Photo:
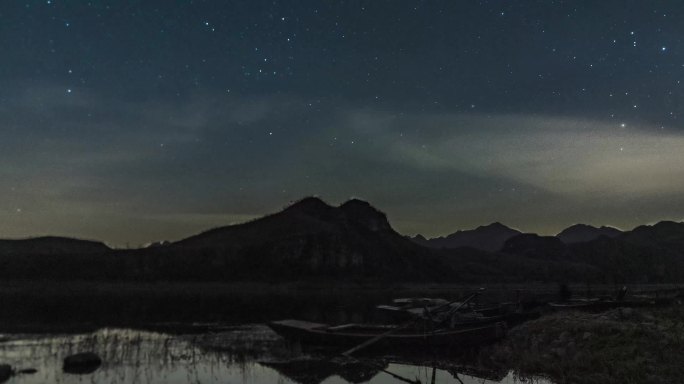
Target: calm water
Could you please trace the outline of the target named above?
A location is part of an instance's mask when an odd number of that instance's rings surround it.
[[[201,383],[248,383],[252,384],[281,383],[347,383],[358,382],[381,383],[399,383],[397,379],[379,369],[424,383],[432,383],[433,368],[387,357],[341,364],[335,360],[314,358],[288,346],[264,325],[246,325],[245,326],[215,327],[211,331],[197,335],[185,335],[175,336],[163,333],[137,330],[105,328],[92,333],[73,335],[0,335],[0,363],[12,364],[16,369],[35,368],[38,373],[17,375],[6,383]],[[510,372],[477,374],[442,363],[434,372],[435,383],[512,383],[529,382],[548,384],[545,380],[522,381]],[[102,357],[103,363],[95,372],[83,375],[66,374],[61,370],[64,357],[79,352],[95,352]]]

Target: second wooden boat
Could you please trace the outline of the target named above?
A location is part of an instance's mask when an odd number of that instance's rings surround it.
[[[361,344],[382,335],[381,339],[374,343],[373,348],[400,347],[445,347],[454,348],[475,346],[491,342],[501,338],[505,335],[506,325],[502,322],[467,328],[430,330],[424,330],[413,328],[403,328],[393,325],[382,325],[348,324],[337,326],[298,320],[282,320],[269,323],[269,327],[281,336],[289,340],[298,341],[304,344],[348,347]]]

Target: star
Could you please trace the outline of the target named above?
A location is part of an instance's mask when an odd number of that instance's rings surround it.
[[[678,101],[684,93],[684,62],[678,46],[682,27],[675,19],[679,7],[674,3],[631,2],[629,12],[607,12],[601,19],[584,16],[595,9],[586,2],[547,1],[518,4],[513,8],[492,1],[456,2],[437,0],[432,4],[395,4],[387,10],[374,2],[299,3],[233,7],[229,2],[185,1],[161,7],[162,2],[136,2],[133,7],[122,2],[41,0],[0,7],[3,29],[0,42],[19,49],[8,50],[0,75],[0,110],[7,111],[2,143],[31,143],[34,136],[75,142],[69,148],[96,148],[104,152],[95,160],[116,163],[111,167],[123,185],[135,185],[135,178],[149,175],[149,200],[170,176],[202,184],[197,191],[221,186],[213,166],[254,155],[254,161],[222,171],[227,186],[235,177],[260,171],[256,165],[274,167],[265,173],[289,178],[291,170],[279,164],[264,165],[261,144],[283,159],[296,144],[311,142],[311,150],[296,156],[311,156],[306,172],[320,173],[332,153],[316,150],[317,146],[358,153],[374,167],[361,167],[358,177],[382,172],[396,160],[409,174],[402,180],[390,171],[387,180],[408,191],[417,187],[416,180],[430,181],[443,165],[467,163],[487,181],[471,188],[488,190],[498,182],[489,169],[506,174],[521,162],[521,178],[539,178],[532,183],[560,189],[521,160],[528,149],[545,146],[542,156],[549,156],[549,166],[572,167],[585,190],[598,179],[573,158],[551,155],[566,148],[546,139],[545,122],[560,126],[569,136],[597,134],[602,139],[581,150],[590,159],[597,151],[639,158],[654,149],[634,139],[667,132],[674,141],[662,145],[663,155],[631,171],[635,175],[657,165],[674,176],[684,163],[672,150],[684,136]],[[525,144],[511,151],[498,151],[505,143],[497,138],[481,152],[478,144],[512,126]],[[389,192],[351,179],[337,182],[342,194],[353,193],[381,196]],[[102,181],[84,167],[74,167],[74,178],[88,186]],[[68,163],[63,147],[56,146],[45,157]],[[617,202],[628,190],[636,199],[641,191],[614,184]],[[7,212],[30,204],[31,199],[23,197],[8,203]],[[630,184],[619,164],[610,182]],[[121,161],[117,151],[128,150],[135,161]],[[666,180],[651,190],[680,188]],[[684,209],[684,199],[669,204],[673,212]],[[453,186],[445,180],[433,199]],[[619,7],[617,0],[607,0],[606,9]],[[362,160],[352,158],[349,165],[358,168]],[[260,188],[257,184],[244,186],[245,192]],[[518,15],[526,19],[524,26],[516,25]],[[380,161],[385,146],[390,160]],[[274,187],[278,177],[260,187]],[[0,190],[14,181],[5,177]],[[588,201],[592,197],[578,195],[576,201]],[[171,160],[177,154],[187,165]],[[158,158],[145,158],[150,149]],[[192,211],[198,207],[184,206],[178,209]],[[155,174],[161,168],[174,174]],[[85,194],[101,188],[94,184]],[[141,172],[127,172],[139,165]]]

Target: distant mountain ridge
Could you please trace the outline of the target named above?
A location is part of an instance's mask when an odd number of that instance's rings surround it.
[[[621,235],[620,238],[625,241],[633,244],[648,245],[657,244],[662,247],[671,248],[675,248],[684,247],[684,223],[669,221],[662,221],[652,225],[645,225],[639,226],[632,230]]]
[[[521,232],[510,228],[498,222],[496,222],[485,226],[481,226],[471,230],[460,230],[445,237],[440,237],[428,239],[419,234],[411,239],[416,243],[433,248],[451,248],[468,247],[491,252],[499,251],[507,240],[513,237],[521,234]]]
[[[249,222],[212,229],[176,242],[160,244],[138,249],[112,249],[99,242],[53,237],[18,240],[0,240],[0,280],[27,279],[118,281],[290,281],[433,282],[472,283],[503,282],[540,282],[655,283],[684,281],[684,223],[666,221],[617,234],[612,230],[579,225],[568,228],[556,237],[522,233],[498,223],[456,233],[440,239],[449,246],[420,245],[434,240],[404,237],[393,229],[384,213],[363,200],[353,199],[334,207],[314,196],[301,200],[280,211]]]
[[[606,226],[602,226],[598,228],[590,225],[582,224],[576,224],[565,229],[555,236],[567,244],[590,241],[602,236],[613,238],[620,236],[623,232],[615,228]]]
[[[0,240],[0,254],[25,254],[29,253],[38,254],[90,253],[106,252],[112,250],[108,246],[101,242],[64,237],[49,236],[39,237],[21,239],[8,239]]]

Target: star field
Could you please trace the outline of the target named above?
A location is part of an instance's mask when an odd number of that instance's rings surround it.
[[[363,198],[387,212],[394,227],[402,232],[436,235],[497,221],[529,231],[553,233],[575,222],[628,228],[647,222],[683,218],[684,128],[681,122],[684,70],[682,45],[684,6],[676,1],[333,1],[89,1],[44,0],[0,3],[0,46],[5,47],[0,72],[0,216],[0,238],[56,234],[102,239],[117,245],[178,238],[206,228],[261,216],[305,195],[318,195],[334,204],[353,196]]]

